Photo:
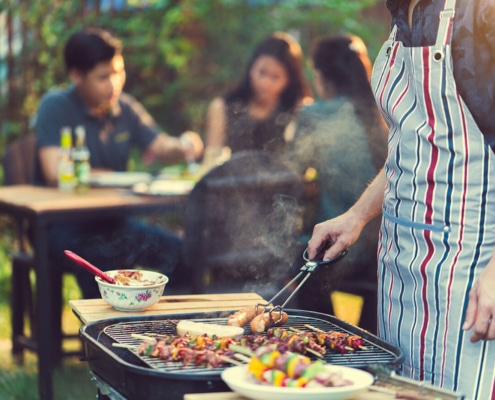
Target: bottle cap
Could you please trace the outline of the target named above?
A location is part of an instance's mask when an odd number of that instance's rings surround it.
[[[72,139],[71,128],[69,127],[62,127],[61,130],[61,146],[67,148],[73,147],[72,146]]]
[[[85,137],[85,130],[84,126],[80,125],[77,125],[75,129],[75,133],[76,137],[80,139],[84,139]]]

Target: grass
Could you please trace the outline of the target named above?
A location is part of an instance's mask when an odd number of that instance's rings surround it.
[[[10,311],[8,303],[1,299],[0,308],[0,400],[38,400],[37,361],[37,356],[29,351],[25,352],[24,360],[21,362],[14,360],[11,354],[11,346]],[[59,400],[84,400],[96,397],[97,391],[95,384],[91,380],[90,371],[86,362],[80,361],[78,357],[69,357],[64,359],[56,369],[53,377],[54,393],[54,399]],[[80,323],[67,305],[63,312],[63,325],[65,333],[78,333]],[[77,284],[71,279],[67,279],[64,283],[65,292],[64,296],[67,300],[74,297],[67,297],[69,293],[78,293]],[[80,349],[80,343],[77,339],[64,344],[64,348],[72,350]]]
[[[23,363],[13,359],[11,353],[11,327],[9,299],[10,295],[10,278],[11,274],[10,249],[15,248],[14,236],[7,220],[0,218],[0,227],[2,234],[0,241],[0,400],[38,400],[37,361],[36,355],[26,350]],[[54,375],[54,400],[84,400],[96,398],[97,391],[96,386],[91,380],[90,370],[85,362],[81,362],[76,356],[64,359],[56,369]],[[77,333],[81,324],[67,305],[63,312],[63,328],[66,333]],[[64,304],[68,304],[68,299],[80,298],[80,292],[76,282],[72,276],[66,276],[64,280]],[[79,340],[66,344],[66,349],[76,349],[80,347]]]

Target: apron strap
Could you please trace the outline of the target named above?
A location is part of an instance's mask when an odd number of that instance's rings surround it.
[[[396,36],[398,28],[397,29],[397,25],[394,25],[391,30],[388,40],[393,42],[394,41],[395,41]]]
[[[437,37],[435,46],[439,47],[445,45],[450,44],[451,38],[453,19],[455,15],[455,8],[456,0],[445,0],[444,9],[440,13],[440,17],[439,28],[437,33]]]

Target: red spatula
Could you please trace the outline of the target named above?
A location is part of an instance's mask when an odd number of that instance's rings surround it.
[[[66,256],[93,274],[112,284],[115,284],[115,280],[111,277],[106,274],[101,270],[83,258],[69,250],[65,250],[64,252]]]

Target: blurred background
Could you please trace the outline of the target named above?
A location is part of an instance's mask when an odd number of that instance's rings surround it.
[[[312,41],[322,35],[340,33],[353,33],[364,39],[373,60],[388,30],[388,16],[384,0],[104,0],[2,0],[0,8],[0,152],[7,142],[29,130],[29,122],[38,105],[40,98],[49,88],[69,83],[63,66],[62,51],[66,39],[74,32],[86,26],[99,26],[110,30],[123,41],[127,78],[125,90],[135,96],[150,112],[165,131],[174,135],[189,128],[202,133],[206,108],[209,102],[240,79],[254,45],[276,30],[289,31],[300,41],[304,54],[308,56]]]
[[[68,85],[62,57],[63,44],[72,33],[86,26],[98,26],[110,30],[123,41],[127,78],[125,90],[141,102],[165,131],[174,136],[188,129],[203,133],[207,107],[213,98],[223,93],[240,79],[252,50],[259,41],[275,31],[288,31],[298,39],[307,58],[314,39],[327,34],[352,33],[363,38],[373,61],[387,35],[390,19],[383,0],[35,0],[1,0],[0,5],[0,154],[4,153],[6,145],[18,137],[30,133],[30,123],[42,95],[51,87]],[[9,307],[10,285],[10,251],[15,248],[15,236],[8,217],[0,216],[0,334],[0,400],[15,399],[36,399],[36,362],[28,359],[21,367],[10,360],[10,314]],[[57,398],[72,399],[94,398],[95,389],[89,378],[85,364],[70,359],[57,372]],[[69,282],[64,284],[66,299],[79,297],[77,284]],[[68,311],[66,324],[77,332],[76,318]],[[309,63],[305,71],[311,79]],[[0,180],[3,173],[0,167]]]

